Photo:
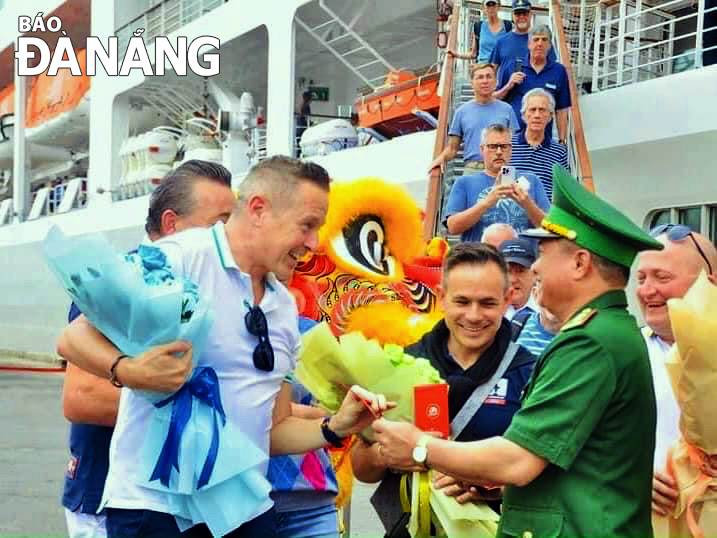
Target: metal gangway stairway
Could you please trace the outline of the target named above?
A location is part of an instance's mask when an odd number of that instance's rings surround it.
[[[326,18],[319,23],[312,26],[303,20],[299,16],[295,16],[295,22],[329,51],[373,91],[382,85],[386,72],[395,71],[395,67],[376,51],[366,40],[353,30],[353,25],[358,17],[347,23],[325,4],[325,0],[319,0],[318,6]]]

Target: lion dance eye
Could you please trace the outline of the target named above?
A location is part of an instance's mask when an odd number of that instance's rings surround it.
[[[336,255],[345,262],[369,272],[384,276],[394,276],[396,271],[396,263],[394,258],[390,256],[386,248],[384,224],[381,218],[375,215],[368,215],[364,214],[356,218],[343,228],[341,235],[333,239],[331,243]]]

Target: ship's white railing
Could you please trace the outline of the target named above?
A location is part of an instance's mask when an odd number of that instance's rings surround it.
[[[116,35],[118,39],[118,51],[125,51],[133,32],[139,28],[143,28],[145,30],[142,36],[146,44],[150,44],[156,36],[165,36],[223,4],[225,0],[150,0],[150,7],[145,11],[139,13],[128,22],[116,29]]]
[[[588,17],[594,21],[594,32],[588,36],[592,41],[592,60],[588,59],[589,48],[583,44],[577,64],[579,69],[586,64],[592,64],[592,91],[594,92],[701,67],[713,61],[705,61],[708,53],[717,54],[717,45],[705,45],[705,36],[709,35],[708,43],[714,40],[717,24],[705,23],[707,14],[717,13],[717,5],[707,8],[705,0],[699,0],[695,3],[678,0],[669,0],[653,7],[642,0],[625,0],[618,2],[603,0],[594,4],[593,15],[589,9],[580,9],[580,28],[586,27]]]

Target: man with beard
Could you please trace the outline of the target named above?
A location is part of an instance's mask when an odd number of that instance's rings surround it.
[[[537,301],[548,309],[561,323],[560,331],[541,355],[522,397],[522,404],[504,435],[465,444],[431,437],[409,424],[378,419],[373,425],[379,452],[389,467],[413,468],[420,463],[469,484],[505,484],[498,536],[652,536],[650,511],[655,423],[655,401],[647,351],[635,319],[628,313],[625,292],[630,267],[639,251],[663,247],[623,214],[581,186],[557,165],[554,170],[555,197],[553,205],[538,229],[523,234],[539,240],[538,257],[533,268],[540,283]]]
[[[450,234],[460,234],[463,241],[479,241],[485,229],[491,224],[499,222],[509,224],[518,232],[539,224],[549,204],[540,180],[534,175],[516,171],[517,180],[513,182],[503,182],[501,172],[502,166],[509,163],[511,156],[511,129],[497,123],[484,129],[481,136],[481,147],[485,160],[486,170],[475,175],[459,177],[452,186],[447,205],[444,223]]]

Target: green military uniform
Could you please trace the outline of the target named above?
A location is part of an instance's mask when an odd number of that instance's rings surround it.
[[[651,537],[651,492],[656,412],[654,395],[647,351],[635,320],[626,310],[627,304],[624,290],[615,289],[594,298],[570,318],[539,358],[532,378],[524,392],[522,407],[503,436],[546,460],[549,464],[538,477],[524,487],[508,486],[505,490],[499,536],[544,537],[628,536]],[[629,268],[638,250],[662,248],[617,210],[584,189],[560,168],[554,168],[554,204],[542,224],[542,229],[529,231],[524,235],[541,238],[566,238],[591,251]]]

